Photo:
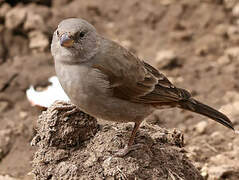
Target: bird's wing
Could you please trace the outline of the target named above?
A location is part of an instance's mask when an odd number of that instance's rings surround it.
[[[103,49],[98,53],[96,57],[97,59],[93,65],[93,67],[105,74],[109,81],[114,96],[119,98],[128,100],[133,102],[150,104],[155,103],[170,103],[189,98],[192,95],[185,90],[174,87],[172,83],[161,73],[150,65],[143,61],[142,61],[124,48],[115,43],[111,41],[107,40],[105,44]]]

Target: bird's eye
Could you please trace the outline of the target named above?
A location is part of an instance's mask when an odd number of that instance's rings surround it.
[[[59,36],[59,31],[57,29],[57,33],[56,31],[58,38]]]
[[[79,37],[82,38],[85,36],[85,32],[80,32]]]

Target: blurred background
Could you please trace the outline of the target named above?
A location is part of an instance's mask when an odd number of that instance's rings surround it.
[[[159,69],[174,83],[178,86],[189,90],[195,98],[226,113],[231,119],[236,129],[239,129],[239,45],[239,1],[235,0],[150,0],[146,1],[138,0],[123,0],[119,1],[111,0],[25,0],[21,1],[13,0],[0,0],[0,179],[9,176],[20,179],[26,177],[27,173],[31,171],[31,162],[34,151],[34,147],[29,146],[34,133],[34,127],[42,109],[31,105],[26,96],[26,90],[32,85],[39,90],[43,89],[49,85],[48,78],[54,75],[54,63],[50,51],[50,46],[52,34],[61,20],[68,17],[79,17],[85,19],[94,25],[100,34],[116,41]],[[233,179],[239,179],[239,137],[224,127],[204,117],[180,110],[171,109],[158,111],[148,118],[148,122],[172,129],[177,128],[185,134],[185,148],[189,157],[205,178],[213,174],[218,178]]]

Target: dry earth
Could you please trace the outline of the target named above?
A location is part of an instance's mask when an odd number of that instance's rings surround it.
[[[92,0],[87,1],[71,0],[38,0],[8,1],[0,0],[0,113],[0,178],[28,179],[27,173],[31,171],[31,163],[36,148],[29,145],[36,132],[34,128],[41,110],[35,107],[31,107],[25,96],[25,91],[30,85],[34,85],[40,89],[48,85],[47,78],[54,74],[53,62],[49,49],[52,33],[61,19],[69,17],[81,17],[93,23],[100,33],[107,37],[115,40],[135,53],[141,58],[157,67],[178,86],[190,90],[195,98],[223,111],[232,119],[235,128],[239,129],[238,119],[239,109],[239,49],[238,45],[239,39],[239,0],[150,0],[146,1],[134,0],[128,1],[100,0],[96,1]],[[224,127],[204,117],[176,109],[156,111],[148,120],[149,124],[171,129],[176,128],[185,134],[185,146],[186,154],[205,179],[239,179],[239,137]],[[114,125],[113,127],[120,128],[128,125]],[[151,131],[147,131],[148,135],[152,136]],[[143,127],[138,136],[142,135]]]

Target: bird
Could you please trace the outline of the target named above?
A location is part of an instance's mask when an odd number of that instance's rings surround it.
[[[134,139],[142,121],[157,109],[162,109],[175,107],[203,115],[223,125],[232,130],[234,130],[233,124],[227,116],[213,108],[200,102],[192,97],[192,96],[187,90],[177,87],[170,82],[167,77],[152,66],[139,58],[121,45],[99,34],[94,26],[85,20],[80,18],[69,18],[61,21],[55,31],[53,35],[51,46],[51,51],[54,61],[56,74],[59,79],[61,86],[69,97],[71,102],[84,112],[89,114],[94,117],[109,121],[126,123],[129,122],[134,122],[134,127],[130,137],[128,143],[118,154],[124,156],[134,148]]]

